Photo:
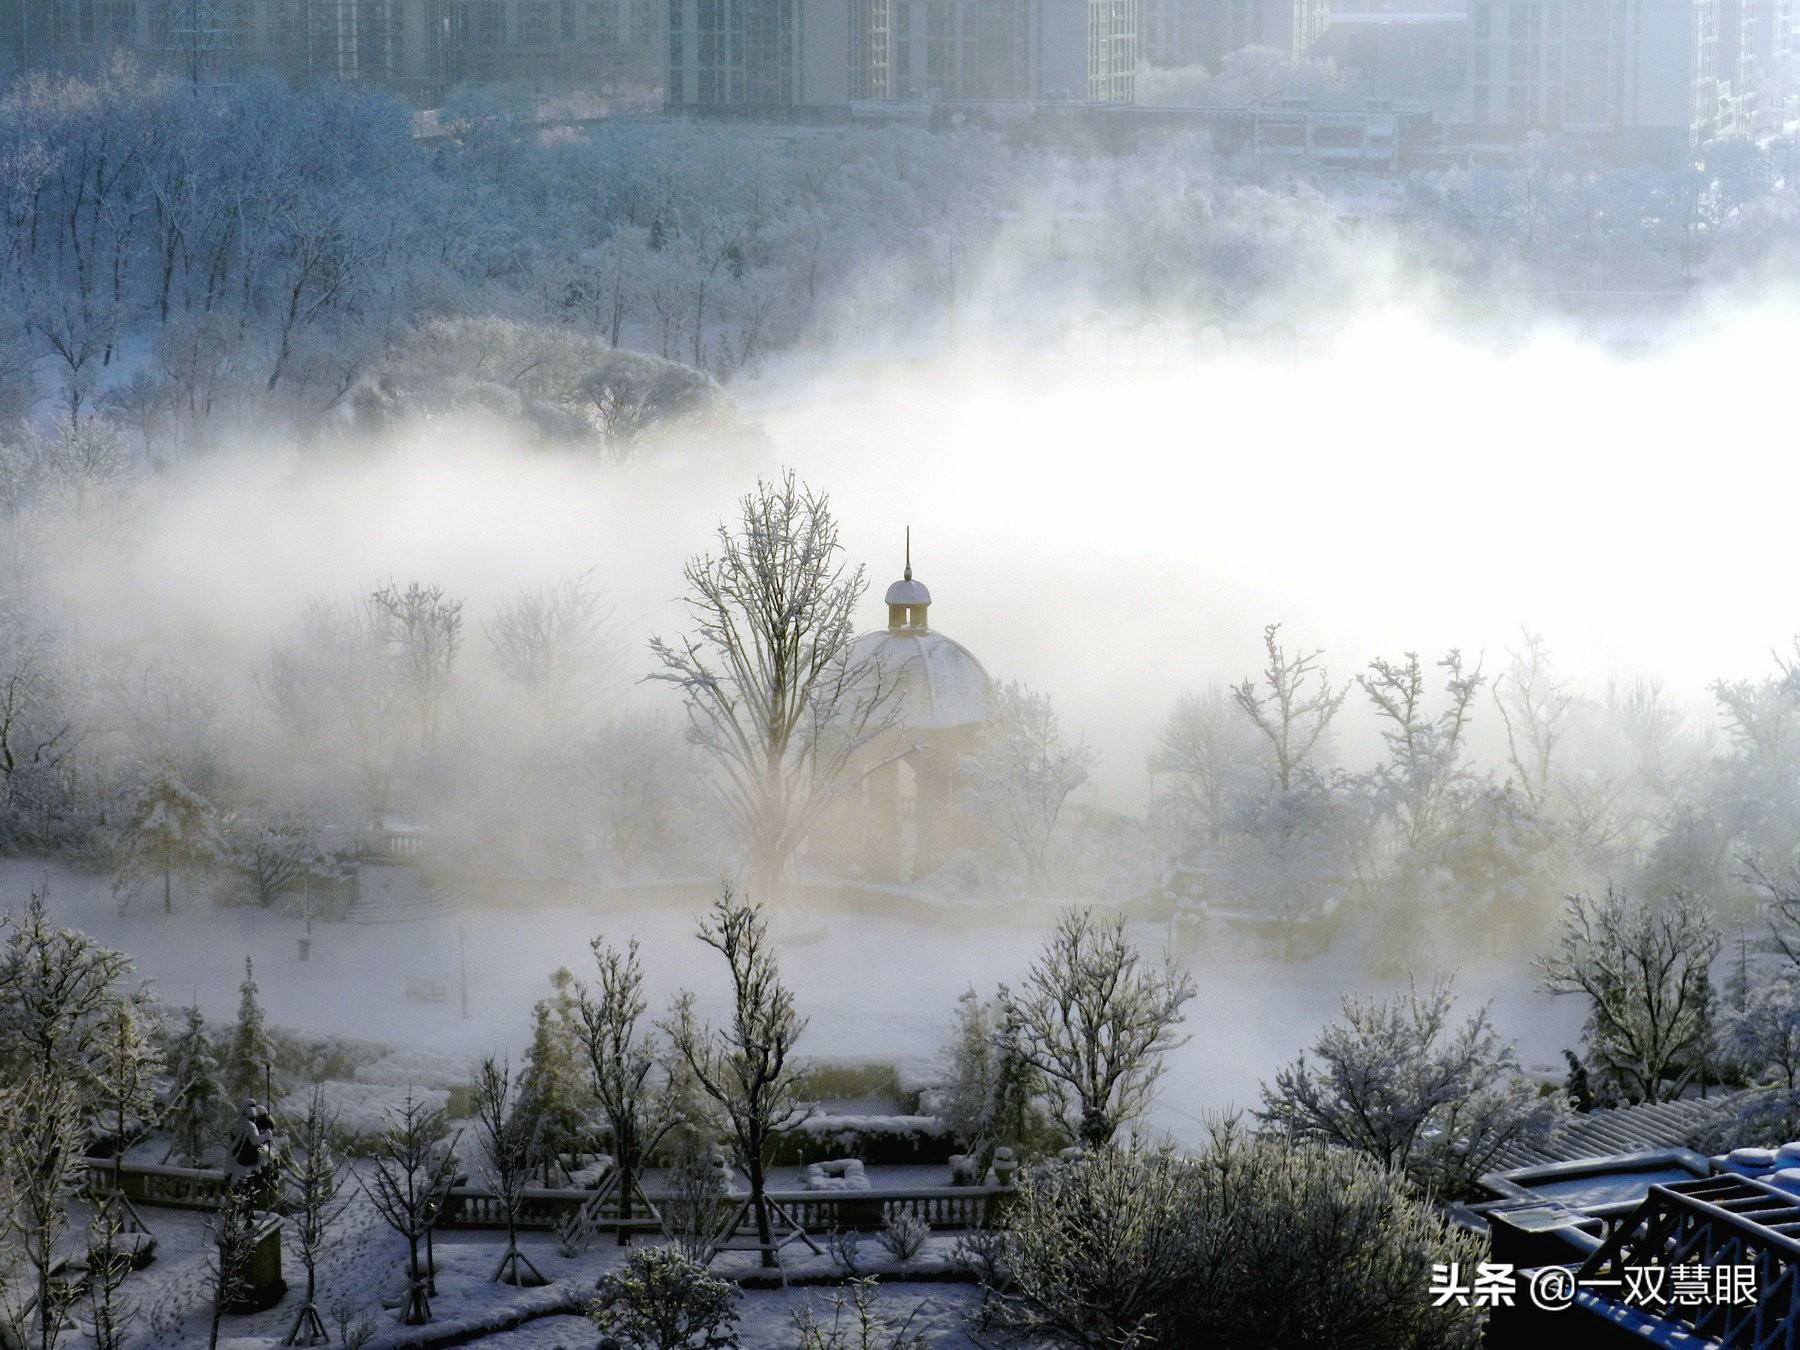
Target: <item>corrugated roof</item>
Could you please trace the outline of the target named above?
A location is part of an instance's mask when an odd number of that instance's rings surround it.
[[[1703,1099],[1689,1098],[1671,1102],[1598,1110],[1585,1115],[1573,1115],[1541,1145],[1515,1144],[1496,1159],[1491,1169],[1496,1171],[1610,1155],[1684,1146],[1691,1133],[1738,1109],[1748,1092],[1735,1090]]]

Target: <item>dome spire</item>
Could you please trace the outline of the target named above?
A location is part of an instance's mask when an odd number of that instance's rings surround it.
[[[910,556],[910,525],[905,531],[905,561],[903,578],[889,586],[885,599],[889,612],[889,626],[891,630],[925,630],[927,626],[927,609],[931,602],[930,593],[923,583],[915,581]]]

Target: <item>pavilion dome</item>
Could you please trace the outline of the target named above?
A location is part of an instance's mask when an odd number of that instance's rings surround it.
[[[977,725],[990,720],[992,704],[992,680],[978,659],[963,645],[941,633],[930,630],[888,628],[868,633],[854,641],[848,657],[854,664],[868,663],[885,683],[899,687],[898,725],[911,730],[927,731]]]
[[[908,730],[927,731],[977,725],[989,721],[992,706],[991,679],[977,658],[959,643],[930,627],[927,616],[932,601],[928,588],[912,576],[909,529],[904,576],[889,587],[884,598],[889,611],[889,627],[860,636],[851,646],[847,659],[857,665],[868,665],[886,684],[900,688],[897,723]]]

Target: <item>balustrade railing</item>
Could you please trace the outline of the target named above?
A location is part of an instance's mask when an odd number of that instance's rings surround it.
[[[1666,1319],[1690,1324],[1698,1335],[1728,1347],[1795,1350],[1800,1344],[1800,1198],[1760,1181],[1733,1175],[1718,1175],[1692,1181],[1653,1185],[1642,1205],[1610,1226],[1603,1241],[1575,1272],[1582,1285],[1617,1286],[1636,1305]],[[1754,1276],[1747,1284],[1714,1276],[1724,1268],[1748,1269]],[[1687,1286],[1707,1296],[1690,1300],[1681,1293],[1685,1273]],[[1720,1297],[1721,1285],[1733,1296]]]
[[[914,1216],[935,1230],[966,1230],[998,1226],[1015,1191],[1010,1187],[974,1186],[970,1187],[912,1187],[841,1191],[771,1190],[768,1196],[809,1232],[822,1233],[839,1230],[875,1231],[900,1215]],[[529,1190],[522,1201],[518,1223],[521,1228],[564,1230],[594,1194],[586,1189]],[[474,1186],[451,1189],[438,1225],[444,1228],[503,1228],[507,1222],[501,1198]],[[601,1217],[594,1224],[602,1231],[616,1226],[617,1219]],[[650,1201],[660,1204],[665,1197],[653,1190],[647,1192]],[[721,1216],[734,1197],[721,1198]],[[632,1226],[645,1227],[649,1221],[635,1218]]]

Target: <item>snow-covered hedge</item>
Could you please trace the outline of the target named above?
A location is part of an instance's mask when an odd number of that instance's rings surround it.
[[[776,1165],[801,1165],[854,1157],[866,1164],[890,1165],[946,1163],[957,1147],[946,1123],[932,1115],[816,1115],[782,1137],[776,1147]]]

